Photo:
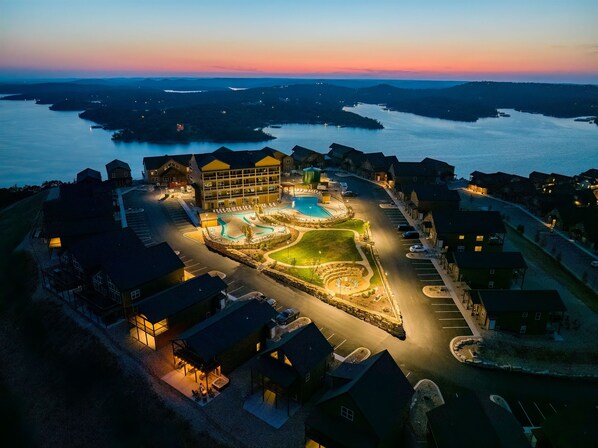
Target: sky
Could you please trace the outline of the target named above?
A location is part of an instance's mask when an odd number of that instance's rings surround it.
[[[598,0],[362,0],[96,0],[0,0],[0,77],[224,76],[277,76],[402,79],[495,80],[598,83]]]

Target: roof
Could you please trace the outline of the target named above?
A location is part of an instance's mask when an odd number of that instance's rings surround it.
[[[492,234],[504,234],[506,231],[501,215],[498,211],[471,211],[449,210],[438,210],[432,212],[432,217],[437,234],[481,234],[485,235]]]
[[[264,148],[260,150],[252,150],[234,151],[225,147],[221,147],[212,153],[200,154],[193,154],[199,169],[211,162],[217,160],[226,163],[232,169],[253,168],[257,162],[269,156],[275,158],[272,154],[271,148]]]
[[[437,174],[433,167],[423,164],[419,162],[398,162],[394,167],[395,175],[401,177],[401,176],[406,177],[412,176],[415,177],[436,177]]]
[[[454,166],[449,164],[446,162],[431,158],[427,157],[421,161],[422,164],[430,166],[437,170],[454,170]]]
[[[446,185],[435,185],[417,184],[412,187],[417,196],[418,200],[423,201],[448,202],[460,202],[460,194],[455,190],[449,190]]]
[[[153,295],[141,301],[136,305],[138,313],[144,315],[148,321],[155,323],[174,315],[194,305],[211,299],[216,296],[228,286],[220,277],[207,274],[203,274]]]
[[[346,447],[378,446],[378,442],[393,433],[400,422],[402,413],[409,406],[414,389],[386,349],[362,362],[354,364],[344,363],[330,374],[333,379],[333,383],[341,383],[338,387],[331,389],[324,394],[309,417],[306,424],[311,427],[335,440]],[[339,414],[331,415],[325,412],[322,405],[345,394],[349,397],[365,420],[369,429],[368,433],[354,434],[354,425]]]
[[[346,155],[352,151],[356,151],[361,152],[356,149],[355,148],[336,143],[333,143],[329,146],[330,150],[328,156],[339,159],[343,159]]]
[[[262,356],[266,356],[275,351],[280,351],[284,353],[290,361],[292,365],[292,369],[297,371],[303,377],[333,352],[333,348],[313,322],[296,330],[286,334],[277,342],[264,351]]]
[[[77,172],[76,182],[80,182],[87,179],[91,179],[101,181],[101,174],[99,171],[89,168],[87,168],[82,171],[78,173]]]
[[[273,307],[267,303],[252,299],[247,301],[237,301],[217,314],[191,328],[181,335],[179,339],[184,340],[191,351],[205,362],[209,361],[219,354],[243,340],[251,334],[267,325],[277,314]]]
[[[482,304],[489,314],[496,313],[505,312],[534,311],[532,312],[549,311],[566,311],[566,308],[557,290],[493,290],[472,290],[471,295]]]
[[[374,172],[389,171],[392,166],[398,164],[398,160],[396,156],[387,156],[381,152],[376,152],[374,153],[366,153],[363,158],[365,162],[366,160],[370,164]]]
[[[128,228],[120,228],[114,231],[92,236],[73,242],[69,246],[69,252],[73,255],[84,270],[89,274],[96,272],[105,260],[125,254],[145,250],[144,246],[132,229]]]
[[[270,155],[278,160],[281,160],[286,157],[290,157],[288,155],[276,149],[267,146],[263,148],[262,147],[261,151],[269,155]]]
[[[102,268],[107,274],[120,291],[128,291],[139,287],[149,282],[163,277],[179,269],[183,269],[185,265],[174,252],[168,243],[164,242],[153,246],[128,252],[116,257],[109,257],[102,262]]]
[[[173,160],[181,165],[188,166],[192,156],[191,154],[183,154],[179,155],[174,155],[152,156],[143,158],[143,164],[145,168],[149,170],[153,170],[158,169],[168,162],[169,160]]]
[[[452,254],[455,262],[460,268],[473,269],[510,269],[527,268],[527,265],[523,257],[520,252],[456,252]]]
[[[122,161],[117,159],[115,159],[107,164],[106,165],[106,170],[109,172],[115,169],[119,168],[124,169],[130,171],[130,167],[128,163]]]
[[[495,448],[529,448],[530,445],[525,436],[522,427],[512,413],[486,398],[482,399],[470,392],[460,393],[458,397],[453,399],[447,403],[427,412],[428,421],[432,436],[437,448],[451,448],[457,446],[461,448],[476,448],[480,447]],[[462,431],[465,424],[468,431]]]
[[[315,151],[298,145],[297,145],[292,148],[292,156],[295,161],[302,162],[308,158],[313,156],[317,156],[324,157],[321,153]]]

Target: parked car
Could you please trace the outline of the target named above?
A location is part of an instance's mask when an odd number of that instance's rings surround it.
[[[345,191],[341,194],[345,197],[356,197],[357,195],[358,194],[352,191],[348,190],[349,191]]]
[[[413,231],[416,229],[412,226],[407,224],[402,224],[397,227],[397,230],[401,232]]]
[[[408,232],[404,232],[402,235],[404,239],[418,239],[420,236],[418,231],[406,231]]]
[[[598,268],[598,260],[595,260],[590,263],[591,267],[596,268]]]
[[[416,244],[414,245],[413,245],[409,248],[410,252],[415,253],[420,253],[425,252],[428,250],[421,244]]]
[[[287,308],[279,313],[276,317],[275,320],[279,325],[286,325],[292,322],[297,319],[300,313],[299,310],[292,308]]]

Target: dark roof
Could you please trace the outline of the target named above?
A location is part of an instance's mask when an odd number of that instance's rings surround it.
[[[482,304],[489,314],[497,312],[540,311],[566,311],[566,308],[557,290],[472,290],[471,295]]]
[[[329,146],[330,150],[327,156],[332,157],[338,159],[343,159],[346,155],[352,151],[354,151],[361,152],[352,147],[346,146],[341,144],[333,143]]]
[[[418,200],[423,201],[448,202],[460,202],[460,194],[455,190],[449,190],[446,185],[435,185],[417,184],[412,187],[417,196]]]
[[[449,210],[438,210],[432,212],[434,225],[438,234],[481,234],[485,235],[492,234],[505,234],[506,230],[502,220],[501,214],[497,211],[471,211]]]
[[[292,148],[292,156],[295,161],[302,162],[308,158],[313,156],[317,156],[324,157],[321,153],[315,151],[298,145],[297,145]]]
[[[143,164],[146,169],[151,170],[158,169],[168,162],[169,160],[173,160],[181,165],[188,166],[192,156],[192,154],[182,154],[180,155],[174,155],[152,156],[143,158]]]
[[[174,315],[194,305],[207,300],[211,300],[228,286],[220,277],[207,274],[203,274],[153,295],[139,302],[136,306],[138,313],[144,315],[148,321],[155,323]]]
[[[266,303],[254,299],[246,301],[238,301],[206,320],[193,327],[179,337],[186,342],[188,348],[203,361],[207,362],[219,354],[243,340],[249,335],[266,326],[277,314],[273,307]]]
[[[332,353],[333,348],[319,330],[315,324],[311,323],[310,324],[286,334],[277,342],[264,351],[264,355],[268,355],[275,351],[282,351],[292,363],[292,369],[296,370],[303,377]]]
[[[107,164],[106,165],[106,170],[109,172],[117,168],[125,169],[126,170],[130,171],[130,167],[128,163],[122,161],[117,159],[115,159]]]
[[[529,448],[530,445],[525,436],[522,427],[512,413],[486,398],[481,399],[471,392],[460,392],[458,398],[453,398],[447,403],[427,412],[428,421],[432,437],[437,448],[476,448],[480,447],[493,448]],[[463,432],[464,424],[468,430]]]
[[[184,264],[174,252],[168,243],[164,242],[153,246],[129,252],[117,257],[110,257],[102,262],[102,268],[107,274],[120,291],[127,291],[132,290],[154,280],[159,279],[179,269],[184,269]]]
[[[120,229],[113,231],[88,237],[71,243],[68,250],[73,255],[84,270],[89,274],[95,273],[101,266],[103,262],[111,258],[119,257],[125,254],[146,250],[144,246],[132,229],[128,228]]]
[[[431,158],[427,157],[421,161],[422,164],[430,166],[437,170],[454,170],[454,166],[449,164],[446,162]]]
[[[512,269],[525,268],[528,266],[520,252],[456,252],[452,254],[455,262],[460,268],[489,269]]]
[[[307,425],[325,434],[345,447],[375,446],[391,434],[400,423],[402,414],[409,405],[414,391],[411,385],[388,351],[384,350],[364,361],[356,364],[344,363],[330,374],[337,387],[326,392],[308,418]],[[367,423],[368,429],[355,435],[354,424],[337,413],[331,415],[325,411],[325,403],[345,394],[347,394]]]
[[[288,155],[276,149],[267,146],[263,148],[262,147],[261,151],[277,159],[277,160],[281,160],[285,157],[288,157]]]
[[[197,165],[200,170],[204,166],[213,161],[218,160],[227,164],[230,165],[231,169],[253,168],[257,162],[268,156],[275,158],[270,149],[266,148],[259,150],[255,150],[233,151],[225,147],[221,147],[212,153],[200,154],[194,154]]]
[[[396,176],[400,176],[407,177],[411,176],[416,177],[436,177],[437,174],[433,167],[423,164],[419,162],[398,162],[394,167],[394,171]]]
[[[87,168],[82,171],[78,173],[77,174],[76,181],[77,183],[88,179],[92,179],[94,180],[101,181],[101,174],[99,171],[89,168]]]

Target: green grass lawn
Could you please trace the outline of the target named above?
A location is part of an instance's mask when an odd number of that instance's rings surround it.
[[[314,265],[319,260],[319,264],[334,261],[360,261],[361,257],[355,245],[354,238],[354,233],[348,230],[321,230],[319,231],[309,231],[305,233],[299,243],[289,247],[270,254],[271,258],[284,263],[293,264],[297,266],[305,266]]]
[[[368,249],[367,249],[363,251],[365,254],[369,264],[373,271],[373,275],[371,279],[370,280],[370,286],[373,287],[383,286],[378,268],[375,262],[370,250]]]
[[[364,230],[364,221],[359,219],[351,219],[344,222],[334,224],[331,228],[340,229],[347,229],[356,231],[360,234],[362,234]]]

